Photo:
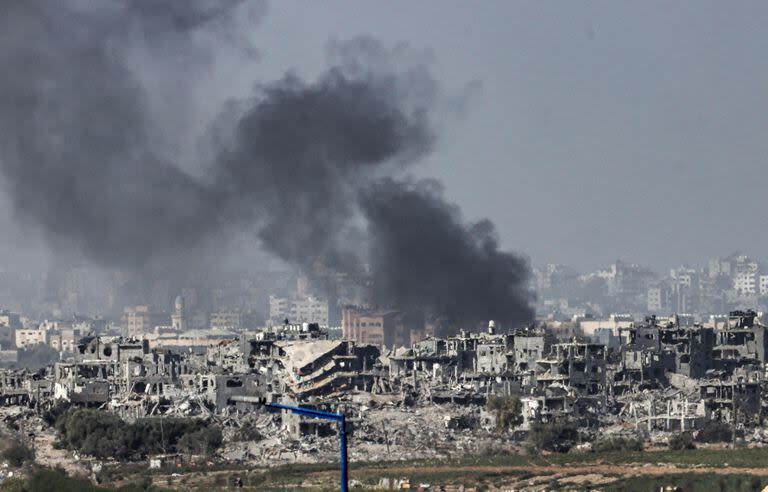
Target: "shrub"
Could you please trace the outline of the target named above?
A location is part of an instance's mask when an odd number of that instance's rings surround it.
[[[34,460],[35,454],[33,450],[23,443],[17,441],[12,443],[10,447],[3,452],[3,458],[8,461],[9,464],[14,467],[21,467],[25,462]]]
[[[145,474],[138,483],[134,483],[124,484],[117,488],[106,488],[95,485],[85,478],[68,476],[64,470],[60,468],[53,469],[45,468],[36,468],[28,478],[23,482],[19,492],[106,492],[114,491],[127,492],[158,492],[161,490],[154,487],[150,476]],[[5,482],[1,490],[5,490]]]
[[[117,416],[108,412],[91,409],[73,408],[61,415],[56,422],[56,428],[59,434],[59,441],[62,447],[77,450],[82,453],[103,459],[112,457],[122,460],[133,458],[141,458],[150,454],[173,452],[192,448],[199,449],[206,454],[218,448],[221,444],[221,431],[218,427],[210,426],[201,420],[177,418],[167,419],[142,419],[130,424],[123,421]]]
[[[50,426],[54,426],[57,422],[70,408],[70,403],[62,400],[58,400],[49,408],[43,412],[42,417],[45,422]]]
[[[672,436],[669,442],[669,449],[677,451],[682,450],[686,450],[695,449],[695,445],[693,441],[693,435],[689,432],[683,432]]]
[[[593,443],[592,450],[599,453],[610,452],[620,452],[643,451],[643,440],[639,438],[630,438],[614,437],[616,438],[611,438],[599,440]]]
[[[220,447],[222,440],[222,436],[221,429],[217,427],[206,427],[194,432],[185,434],[179,439],[178,444],[179,450],[184,451],[190,454],[201,454],[206,456]]]
[[[733,438],[733,429],[729,424],[718,421],[708,421],[705,425],[698,433],[696,437],[696,441],[704,443],[730,442]],[[737,437],[743,437],[743,431],[741,432],[737,432]]]
[[[567,452],[572,446],[578,437],[577,429],[571,422],[557,420],[559,421],[544,423],[536,423],[532,425],[527,438],[527,447],[532,450],[544,450],[560,452]]]
[[[57,469],[52,469],[42,468],[35,471],[26,481],[22,490],[26,491],[47,492],[105,492],[107,490],[93,485],[88,480],[69,477],[63,470]]]
[[[502,397],[491,395],[487,400],[486,405],[486,409],[496,414],[496,425],[498,429],[508,429],[511,425],[516,425],[522,422],[522,404],[520,398],[516,395],[506,397]]]

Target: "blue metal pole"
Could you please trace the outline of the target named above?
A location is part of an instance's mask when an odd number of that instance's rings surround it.
[[[344,414],[327,412],[276,403],[270,403],[265,406],[281,409],[288,410],[294,413],[308,417],[334,421],[339,423],[340,439],[340,444],[341,492],[348,492],[348,471],[347,448],[346,420]]]
[[[339,424],[340,426],[340,456],[341,464],[340,462],[341,472],[341,492],[348,492],[348,474],[347,451],[347,446],[346,423],[345,417],[342,413]]]

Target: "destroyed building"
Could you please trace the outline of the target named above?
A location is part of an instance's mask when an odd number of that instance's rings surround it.
[[[754,311],[733,311],[729,316],[727,325],[717,331],[716,342],[712,355],[715,369],[723,370],[730,374],[738,367],[751,366],[761,366],[766,363],[766,355],[768,351],[768,337],[766,333],[767,327],[756,321],[757,315]]]
[[[756,312],[738,312],[717,328],[678,322],[678,317],[662,319],[651,316],[619,331],[619,346],[610,346],[540,325],[498,334],[493,323],[483,332],[462,331],[444,338],[429,336],[405,346],[389,347],[347,339],[333,339],[318,324],[280,325],[215,341],[205,348],[191,347],[182,350],[154,347],[146,340],[106,336],[81,338],[72,356],[39,373],[6,370],[0,379],[0,405],[41,408],[59,401],[111,411],[126,419],[162,416],[194,416],[217,419],[237,427],[239,420],[265,416],[264,426],[275,420],[294,439],[320,439],[335,431],[331,425],[305,420],[286,412],[267,412],[264,402],[284,402],[329,411],[342,411],[349,416],[350,428],[361,426],[356,438],[375,446],[390,443],[385,424],[372,427],[367,420],[374,414],[412,422],[411,412],[422,412],[440,422],[445,446],[450,446],[450,433],[491,428],[486,403],[492,396],[519,398],[520,414],[511,427],[515,436],[526,433],[532,425],[566,419],[594,432],[609,425],[643,432],[675,432],[700,429],[711,420],[745,427],[762,424],[767,407],[764,338],[765,328]],[[404,431],[392,443],[407,444]]]

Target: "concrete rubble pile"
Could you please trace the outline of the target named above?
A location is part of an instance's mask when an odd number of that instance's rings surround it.
[[[223,427],[226,444],[220,454],[223,459],[267,464],[334,460],[338,449],[336,425],[264,407],[265,402],[279,402],[346,414],[349,424],[352,459],[373,460],[442,457],[510,448],[535,425],[565,419],[592,435],[631,432],[647,435],[699,430],[710,421],[719,421],[744,429],[749,439],[760,440],[768,401],[766,390],[767,328],[754,311],[735,311],[724,327],[682,326],[674,320],[661,322],[653,316],[620,331],[618,346],[609,347],[586,337],[562,336],[541,326],[499,334],[491,321],[486,333],[461,333],[445,338],[427,338],[408,347],[384,348],[331,338],[316,325],[304,325],[300,331],[268,331],[221,342],[202,352],[150,349],[146,340],[117,337],[85,337],[80,342],[73,358],[36,373],[6,370],[0,373],[0,405],[5,415],[12,411],[37,413],[60,401],[113,412],[128,420],[151,417],[193,417],[213,420]],[[495,413],[485,408],[490,396],[518,398],[521,415],[499,433]]]

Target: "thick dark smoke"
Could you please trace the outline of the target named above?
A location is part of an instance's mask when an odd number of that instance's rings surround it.
[[[431,187],[395,176],[431,150],[435,139],[432,118],[439,99],[438,86],[423,63],[404,59],[402,47],[390,52],[368,37],[332,45],[331,67],[313,83],[289,74],[275,82],[258,85],[252,98],[226,105],[215,118],[219,127],[230,129],[219,136],[204,172],[194,172],[176,150],[185,138],[187,110],[199,98],[194,89],[219,53],[241,51],[245,60],[254,56],[242,29],[243,19],[256,23],[264,10],[262,3],[235,1],[118,0],[98,2],[75,1],[64,6],[52,0],[9,0],[0,7],[0,61],[5,71],[0,83],[0,162],[19,219],[39,224],[56,249],[63,245],[76,248],[101,265],[153,272],[168,263],[186,271],[235,231],[251,230],[266,250],[295,265],[310,269],[319,264],[344,273],[360,272],[367,263],[372,266],[375,301],[422,310],[460,322],[492,318],[517,323],[531,318],[526,261],[498,250],[494,227],[486,220],[469,227],[463,224],[458,210]]]
[[[176,257],[179,251],[193,251],[218,225],[221,194],[191,178],[181,167],[164,159],[147,93],[131,64],[136,64],[136,37],[180,45],[191,36],[189,29],[200,27],[214,15],[204,2],[183,2],[189,9],[179,12],[176,1],[76,2],[62,3],[43,0],[10,0],[3,3],[0,19],[0,62],[5,69],[0,86],[0,133],[3,171],[20,217],[36,221],[56,244],[70,243],[102,264],[135,267],[155,258],[166,260]],[[152,4],[151,17],[140,7]],[[175,54],[191,57],[190,52],[182,50]]]
[[[223,154],[218,170],[223,180],[223,188],[240,203],[259,204],[253,210],[260,215],[262,225],[259,235],[266,247],[288,261],[308,267],[317,261],[334,268],[351,269],[358,262],[359,241],[349,241],[358,235],[354,223],[357,190],[366,184],[377,171],[393,161],[407,163],[427,152],[433,140],[425,116],[426,106],[409,112],[401,106],[394,85],[370,76],[352,79],[339,67],[335,67],[313,84],[306,84],[292,76],[266,87],[255,105],[240,121],[237,127],[234,149]]]
[[[500,251],[494,225],[488,219],[469,225],[462,223],[460,212],[456,206],[445,201],[441,186],[432,180],[413,183],[382,179],[360,194],[359,201],[367,219],[371,242],[371,259],[374,271],[374,297],[383,303],[413,308],[422,308],[445,317],[455,322],[475,322],[488,319],[503,320],[507,323],[523,323],[533,318],[530,294],[525,286],[529,273],[527,263],[513,254]]]

